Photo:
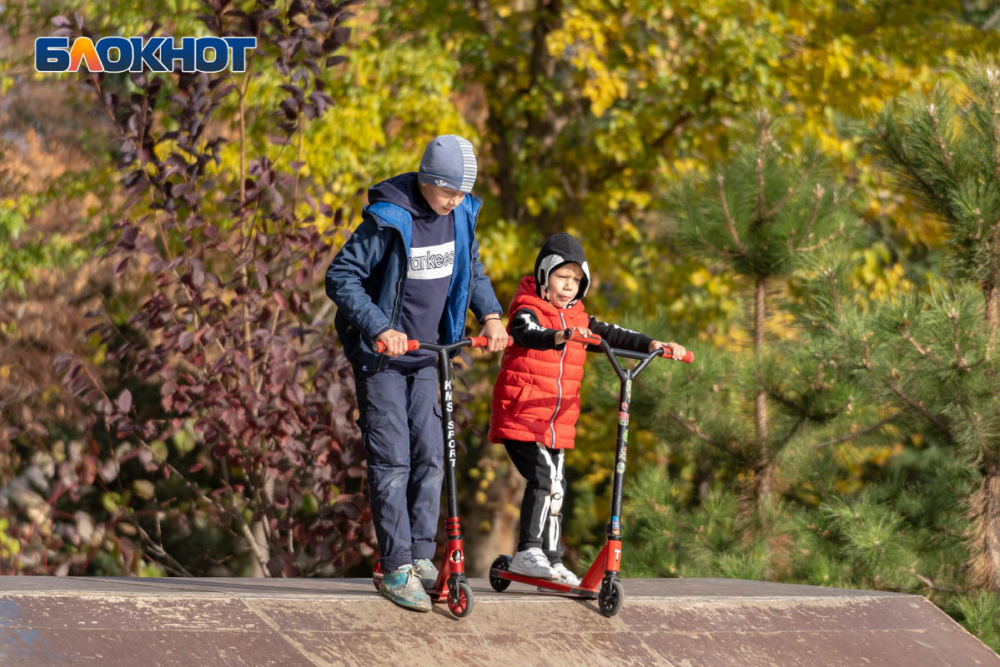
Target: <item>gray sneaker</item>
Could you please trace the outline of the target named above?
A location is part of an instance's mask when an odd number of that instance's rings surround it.
[[[419,577],[425,590],[433,589],[436,584],[439,574],[438,570],[430,559],[424,558],[419,558],[414,560],[414,570]]]
[[[395,604],[405,608],[428,613],[432,608],[432,602],[429,596],[424,591],[413,565],[406,564],[384,575],[379,587],[380,593]]]

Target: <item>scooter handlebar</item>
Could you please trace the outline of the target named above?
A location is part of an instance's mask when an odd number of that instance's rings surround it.
[[[566,341],[587,345],[591,345],[602,346],[602,339],[598,334],[593,334],[589,337],[579,335],[572,329],[567,328],[563,331]],[[623,350],[611,349],[616,354],[638,358],[642,358],[647,355],[640,353],[633,353]],[[677,360],[686,363],[693,363],[694,359],[694,355],[692,351],[686,351],[685,355]],[[665,359],[673,359],[672,352],[669,348],[657,350]]]
[[[488,347],[488,338],[484,336],[468,338],[468,346],[475,348],[484,348]],[[421,341],[414,339],[407,339],[407,351],[413,351],[421,349]],[[373,347],[375,352],[381,354],[385,353],[386,349],[386,344],[378,340]],[[463,346],[463,342],[459,341],[457,344],[443,347],[458,347]],[[439,345],[425,344],[426,346],[434,349],[438,349]],[[508,338],[507,343],[507,347],[513,344],[513,338]]]

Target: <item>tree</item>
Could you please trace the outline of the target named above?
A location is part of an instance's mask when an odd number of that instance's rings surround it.
[[[78,402],[51,381],[52,357],[72,348],[113,398],[127,388],[133,396],[133,416],[162,413],[156,377],[143,387],[109,352],[121,344],[116,338],[105,342],[97,331],[82,337],[84,312],[96,308],[127,338],[137,335],[129,321],[158,287],[146,270],[142,254],[133,252],[124,272],[115,276],[113,262],[101,260],[88,250],[115,233],[111,222],[121,224],[120,207],[130,202],[127,219],[142,221],[154,196],[135,201],[121,182],[133,171],[114,174],[122,137],[102,107],[94,108],[90,89],[77,94],[69,75],[32,82],[29,35],[51,33],[51,7],[34,1],[0,8],[12,42],[9,59],[0,59],[2,86],[13,87],[10,99],[47,99],[45,108],[64,111],[80,122],[69,123],[27,105],[9,106],[45,141],[74,151],[74,173],[60,168],[47,183],[44,170],[35,170],[31,184],[43,182],[39,195],[17,192],[16,209],[29,229],[72,229],[72,243],[65,244],[84,265],[67,276],[73,265],[54,261],[59,236],[41,234],[21,245],[56,265],[45,276],[45,289],[32,289],[28,303],[7,302],[10,308],[0,315],[0,406],[7,424],[0,431],[0,506],[12,544],[23,543],[22,556],[5,561],[9,572],[164,572],[160,565],[147,563],[132,519],[154,511],[147,484],[152,481],[161,505],[175,499],[164,516],[163,546],[191,572],[242,573],[249,561],[245,536],[228,532],[235,518],[197,500],[197,490],[212,491],[218,471],[191,414],[172,413],[181,425],[173,435],[115,459],[115,439],[88,423],[86,402]],[[290,145],[275,143],[275,112],[289,95],[288,76],[279,71],[271,54],[258,59],[243,95],[215,95],[202,132],[222,139],[206,168],[216,185],[202,189],[202,218],[222,236],[232,233],[233,209],[219,203],[238,186],[247,155],[265,156],[299,175],[299,196],[294,201],[295,226],[309,225],[322,235],[323,249],[306,248],[296,239],[286,273],[296,277],[346,238],[363,186],[416,166],[426,141],[437,133],[470,133],[447,98],[457,64],[433,45],[376,41],[367,28],[368,17],[347,18],[338,27],[357,24],[361,35],[349,45],[350,61],[312,73],[336,105],[324,107],[321,121],[303,122]],[[215,33],[198,14],[215,14],[215,6],[195,0],[159,0],[153,4],[84,2],[77,8],[93,34],[144,34],[156,29],[153,18],[164,21],[163,33],[203,36]],[[177,129],[167,101],[187,98],[176,77],[160,77],[153,132],[167,133]],[[297,316],[304,323],[331,321],[332,306],[322,291],[321,279],[294,286],[306,304],[315,304],[309,317]],[[145,469],[154,455],[182,471],[205,464],[183,484],[176,474],[164,482]],[[201,259],[218,275],[227,276],[232,259],[212,254]],[[350,380],[339,375],[343,395],[334,411],[347,406],[347,420],[352,420]],[[109,92],[136,92],[133,84],[112,76],[104,83]],[[293,30],[315,12],[277,17]],[[182,254],[177,233],[166,230],[175,259]],[[146,218],[143,229],[162,249],[163,243]],[[340,490],[357,491],[360,483],[353,476]],[[102,206],[77,219],[91,199]],[[37,277],[39,265],[26,266],[25,277]],[[8,136],[18,136],[20,125],[7,125]],[[62,288],[49,295],[50,283],[62,280]],[[75,128],[55,137],[54,126]],[[284,183],[275,189],[292,203]],[[169,137],[158,149],[174,148]],[[339,214],[317,215],[314,207]],[[347,432],[347,449],[357,445]],[[31,328],[19,315],[27,310]],[[64,288],[72,276],[74,291]],[[343,568],[347,560],[326,567]],[[59,326],[37,326],[42,320]],[[144,524],[150,535],[157,526]]]
[[[884,398],[915,417],[919,416],[936,439],[946,443],[979,478],[977,490],[966,498],[971,525],[969,530],[970,578],[973,585],[1000,591],[1000,458],[997,349],[1000,327],[1000,188],[1000,70],[994,62],[968,64],[961,72],[958,86],[941,85],[929,97],[911,96],[896,99],[872,120],[866,137],[870,151],[897,184],[927,211],[942,221],[948,233],[948,273],[951,280],[924,297],[903,296],[861,337],[859,374]]]
[[[344,61],[334,53],[348,40],[348,3],[294,3],[281,11],[264,3],[246,11],[216,2],[204,20],[214,35],[253,34],[259,41],[243,75],[178,74],[165,80],[146,74],[117,77],[86,75],[103,111],[120,134],[121,167],[127,200],[115,228],[121,232],[110,248],[117,277],[132,271],[146,272],[155,287],[123,326],[111,320],[94,327],[108,349],[108,363],[94,370],[86,360],[66,354],[56,360],[69,389],[94,407],[115,455],[104,482],[118,482],[118,493],[105,495],[114,521],[127,521],[137,537],[133,548],[175,573],[190,571],[168,549],[170,533],[182,538],[195,511],[217,519],[224,530],[235,530],[259,574],[287,575],[348,566],[371,551],[359,440],[351,417],[353,389],[341,349],[334,346],[326,321],[312,317],[311,292],[324,268],[328,241],[315,222],[325,216],[331,234],[351,219],[316,200],[314,187],[287,146],[300,145],[303,129],[335,102],[325,91],[323,71]],[[247,155],[245,101],[254,71],[273,68],[285,76],[270,146],[254,159]],[[220,151],[231,135],[239,150],[238,169],[223,170]],[[228,96],[239,110],[232,128],[211,121]],[[148,474],[127,488],[122,485],[120,470],[134,458]],[[52,20],[65,34],[87,33],[80,17]],[[146,398],[151,390],[163,397],[157,409]],[[162,473],[168,481],[157,485],[148,473]],[[104,391],[107,384],[121,388],[117,395]]]

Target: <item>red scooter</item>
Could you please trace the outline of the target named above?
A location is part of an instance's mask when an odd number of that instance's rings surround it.
[[[447,545],[434,589],[427,591],[433,602],[447,601],[449,609],[454,616],[461,618],[471,613],[474,602],[473,593],[464,572],[464,557],[463,538],[459,519],[456,478],[457,455],[453,414],[453,397],[450,352],[463,347],[485,348],[489,345],[486,337],[472,337],[446,345],[407,340],[407,351],[426,349],[438,352],[438,369],[442,414],[442,425],[445,447],[445,486],[448,502],[448,514],[446,519]],[[373,583],[378,590],[384,573],[379,562],[373,571]],[[381,353],[385,351],[385,345],[380,342],[375,344],[375,351]]]
[[[638,375],[655,357],[662,356],[672,359],[670,349],[643,353],[612,348],[606,340],[595,337],[570,337],[571,342],[601,346],[620,379],[620,404],[616,448],[616,464],[613,482],[613,489],[610,521],[607,528],[607,542],[577,587],[509,572],[512,557],[502,554],[492,563],[488,581],[496,592],[507,590],[512,580],[588,599],[597,598],[601,613],[608,617],[615,616],[624,600],[624,592],[619,577],[622,549],[621,527],[620,522],[629,422],[632,382]],[[617,357],[639,359],[639,363],[632,368],[623,369]],[[692,363],[695,357],[689,350],[680,361]]]

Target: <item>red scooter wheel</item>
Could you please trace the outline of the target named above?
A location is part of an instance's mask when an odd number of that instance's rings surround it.
[[[461,618],[466,616],[471,613],[474,603],[474,599],[472,591],[467,582],[461,581],[456,585],[457,595],[453,595],[450,591],[447,600],[449,609],[454,616]]]

